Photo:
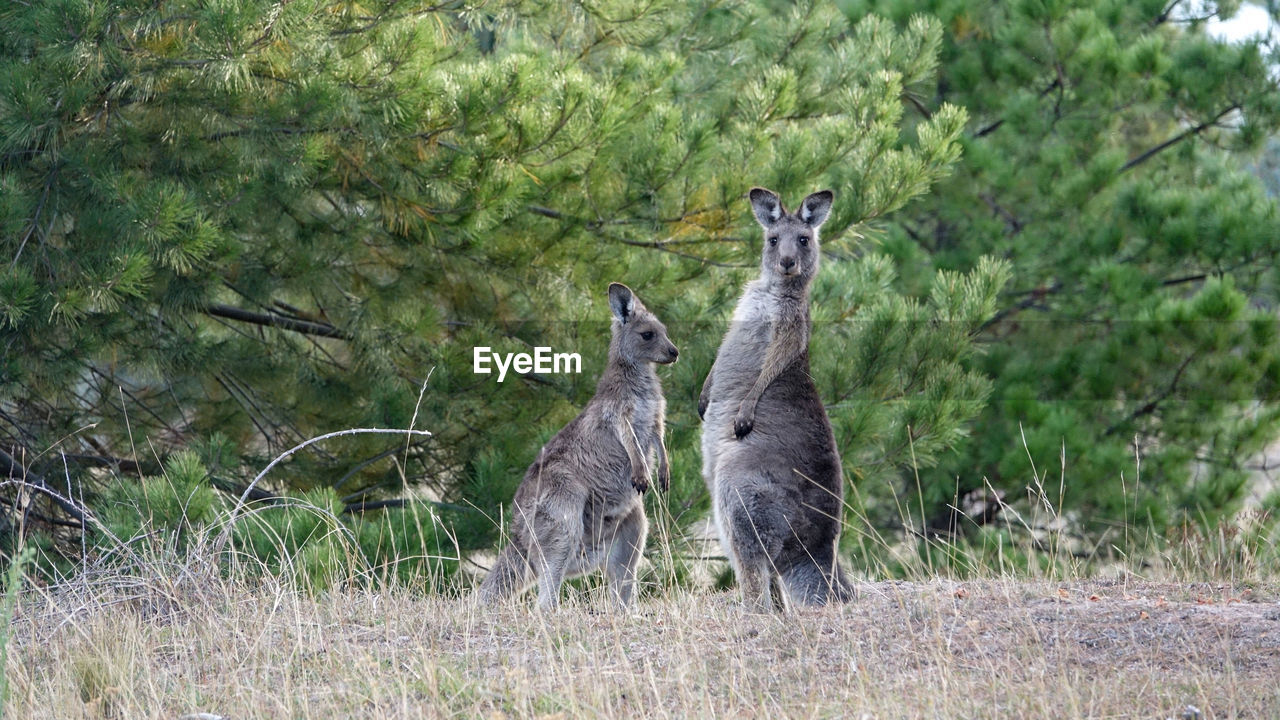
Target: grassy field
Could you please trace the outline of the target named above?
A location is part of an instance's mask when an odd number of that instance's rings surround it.
[[[1252,718],[1280,717],[1280,585],[1164,583],[1136,579],[1062,581],[1001,579],[863,583],[853,604],[772,616],[747,613],[730,592],[685,592],[642,600],[629,612],[615,612],[599,597],[579,592],[559,611],[542,616],[527,601],[490,611],[466,600],[395,590],[340,589],[313,595],[278,580],[231,581],[192,564],[133,574],[88,572],[68,584],[33,591],[16,607],[7,663],[7,718],[287,718],[590,717],[1015,718],[1019,717]]]

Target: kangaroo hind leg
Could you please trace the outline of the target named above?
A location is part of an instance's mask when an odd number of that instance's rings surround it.
[[[493,604],[522,592],[534,581],[534,572],[525,555],[513,540],[498,555],[489,573],[485,577],[478,590],[478,598],[482,603]]]
[[[638,565],[643,553],[648,527],[642,504],[637,504],[632,511],[619,520],[616,526],[606,561],[606,574],[609,579],[611,591],[615,601],[621,606],[629,605],[633,596]]]
[[[575,512],[575,506],[561,498],[547,498],[536,510],[530,524],[531,544],[529,560],[535,571],[538,581],[538,606],[546,611],[559,605],[559,592],[568,571],[572,553],[581,551],[583,543],[583,527],[580,509]]]
[[[732,555],[737,559],[735,570],[744,605],[761,612],[781,609],[775,587],[778,572],[774,562],[782,545],[781,530],[785,528],[785,519],[779,511],[756,498],[743,498],[743,502],[730,505],[728,522],[731,528]]]

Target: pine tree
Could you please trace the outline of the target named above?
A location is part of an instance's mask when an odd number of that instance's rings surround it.
[[[815,341],[815,371],[833,408],[850,472],[896,468],[953,444],[987,392],[987,382],[963,364],[974,350],[970,335],[991,313],[1004,270],[991,262],[966,275],[938,274],[926,302],[897,294],[886,258],[863,254],[860,229],[929,189],[955,163],[964,111],[945,105],[903,135],[903,93],[931,82],[942,28],[920,17],[898,29],[873,16],[852,23],[829,3],[705,2],[438,5],[400,0],[55,1],[7,4],[0,14],[0,239],[12,261],[0,271],[0,438],[9,475],[37,477],[95,503],[137,503],[139,478],[178,474],[185,489],[201,467],[207,484],[240,495],[248,479],[280,452],[322,432],[358,426],[429,429],[430,439],[360,435],[309,447],[275,469],[255,496],[263,503],[280,491],[311,492],[315,506],[353,515],[412,496],[452,515],[463,545],[482,544],[536,449],[590,398],[609,335],[603,288],[624,280],[665,320],[685,359],[667,375],[675,485],[666,503],[683,523],[706,509],[706,493],[698,473],[694,400],[719,338],[719,321],[756,264],[759,240],[742,196],[755,183],[791,196],[834,186],[840,199],[823,233],[830,256],[814,304],[831,331]],[[544,346],[583,354],[582,375],[514,375],[502,383],[472,372],[474,346],[509,352]],[[68,509],[42,503],[48,517]]]
[[[1090,548],[1116,541],[1123,526],[1164,532],[1183,523],[1212,526],[1233,516],[1251,490],[1248,460],[1280,431],[1280,343],[1275,320],[1280,213],[1249,170],[1249,157],[1280,123],[1280,98],[1270,45],[1260,40],[1232,44],[1205,35],[1204,22],[1214,15],[1230,16],[1239,3],[1185,3],[1178,1],[1049,0],[1008,3],[927,0],[916,2],[849,2],[846,13],[883,12],[904,24],[918,11],[936,15],[947,28],[936,86],[914,99],[921,115],[942,101],[965,106],[972,118],[962,137],[963,159],[935,193],[892,217],[883,244],[910,280],[935,268],[966,269],[990,253],[1012,262],[1012,280],[983,336],[986,350],[969,364],[994,380],[993,396],[958,453],[921,477],[925,514],[918,529],[963,534],[1000,516],[992,488],[1025,511],[1047,500]],[[953,509],[977,503],[987,507],[965,519]],[[916,505],[914,477],[898,488]]]

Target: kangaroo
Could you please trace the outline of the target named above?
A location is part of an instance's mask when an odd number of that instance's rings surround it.
[[[722,545],[734,569],[745,603],[760,610],[783,609],[789,604],[816,605],[852,599],[853,590],[836,558],[843,499],[841,461],[826,411],[809,374],[808,342],[810,337],[809,290],[819,266],[818,230],[829,214],[835,196],[828,189],[806,196],[795,213],[787,213],[777,193],[756,187],[748,193],[754,216],[765,231],[760,277],[747,284],[699,397],[698,411],[702,421],[703,476],[713,499],[713,516]]]
[[[556,608],[562,580],[604,567],[614,599],[623,607],[632,601],[636,571],[649,529],[641,497],[648,488],[655,454],[659,487],[665,492],[669,489],[670,467],[664,440],[665,400],[654,365],[675,363],[679,352],[669,339],[665,327],[624,284],[612,283],[607,291],[613,316],[608,361],[594,396],[583,410],[542,448],[537,459],[528,469],[514,497],[509,542],[478,589],[480,601],[490,603],[518,594],[537,582],[539,608]]]

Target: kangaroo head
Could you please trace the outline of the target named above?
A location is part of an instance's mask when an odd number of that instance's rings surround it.
[[[787,213],[777,193],[758,187],[750,191],[749,196],[754,215],[764,229],[765,241],[762,258],[762,274],[773,283],[807,285],[817,272],[819,261],[819,248],[818,229],[826,219],[831,208],[834,196],[831,190],[818,191],[806,197],[794,213]]]
[[[614,316],[612,327],[614,349],[620,358],[631,364],[637,365],[643,362],[666,364],[675,362],[678,356],[678,350],[669,340],[665,326],[644,306],[628,286],[613,282],[609,287],[609,304]]]

